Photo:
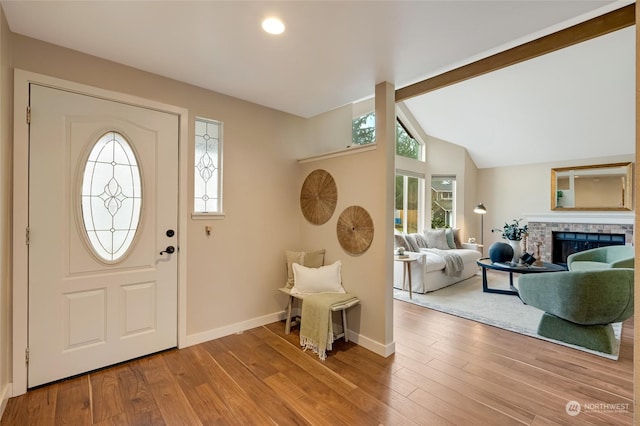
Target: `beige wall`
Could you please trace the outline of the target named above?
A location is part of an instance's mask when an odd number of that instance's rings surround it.
[[[478,174],[478,194],[487,209],[484,219],[485,254],[492,243],[501,240],[501,233],[491,233],[491,228],[502,228],[505,222],[510,222],[514,219],[526,218],[526,214],[551,213],[550,176],[551,168],[635,161],[635,155],[576,160],[568,162],[553,162],[533,165],[479,169]]]
[[[485,218],[480,218],[479,215],[473,212],[474,208],[480,203],[485,203],[479,192],[478,181],[478,170],[467,151],[465,150],[464,160],[465,164],[465,169],[464,182],[465,184],[463,196],[464,204],[464,209],[457,214],[462,214],[462,223],[459,227],[461,228],[461,238],[464,243],[470,237],[474,237],[478,243],[482,242],[482,237],[486,238],[486,231],[483,236],[480,230],[481,226],[481,221]]]
[[[352,132],[353,106],[349,104],[344,106],[316,116],[307,121],[304,140],[304,146],[297,151],[299,158],[307,157],[345,149],[352,144]]]
[[[9,396],[9,385],[11,381],[11,343],[10,332],[11,322],[10,318],[11,312],[11,213],[12,207],[11,201],[12,147],[12,121],[13,117],[11,103],[13,98],[12,93],[12,75],[10,67],[10,34],[4,13],[0,8],[0,400],[3,404]]]
[[[384,314],[379,310],[382,302],[380,289],[384,287],[385,268],[384,245],[384,235],[386,231],[383,217],[379,211],[377,199],[382,195],[379,185],[373,183],[378,177],[368,171],[378,169],[379,155],[377,150],[302,164],[299,180],[299,188],[308,174],[317,169],[324,169],[334,177],[338,191],[338,200],[335,211],[329,221],[321,225],[314,225],[304,219],[302,226],[302,249],[326,249],[325,265],[340,260],[342,264],[343,284],[347,291],[354,293],[361,299],[361,305],[349,311],[348,315],[350,329],[377,342],[384,342]],[[336,228],[339,216],[344,209],[355,204],[366,209],[373,219],[375,230],[373,242],[369,249],[363,254],[354,256],[345,251],[338,242]],[[370,185],[361,185],[366,181]]]

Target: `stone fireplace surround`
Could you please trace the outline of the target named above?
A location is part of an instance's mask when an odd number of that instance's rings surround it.
[[[559,213],[525,214],[525,220],[528,225],[529,233],[526,250],[530,253],[536,253],[536,242],[542,242],[540,253],[544,262],[551,262],[553,249],[552,244],[552,232],[579,232],[613,234],[625,234],[625,245],[633,245],[635,216],[632,212],[617,213],[599,213],[557,212]]]

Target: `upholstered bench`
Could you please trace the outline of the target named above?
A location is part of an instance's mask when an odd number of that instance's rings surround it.
[[[291,288],[282,287],[277,290],[288,295],[288,303],[286,316],[285,333],[289,335],[292,325],[299,325],[298,319],[292,320],[292,310],[295,299],[302,300],[309,295],[291,293]],[[347,319],[346,310],[360,303],[359,299],[355,298],[341,304],[336,304],[331,307],[331,312],[336,312],[340,311],[342,316],[342,325],[343,329],[342,333],[334,334],[334,340],[344,336],[345,342],[348,342],[347,329]]]

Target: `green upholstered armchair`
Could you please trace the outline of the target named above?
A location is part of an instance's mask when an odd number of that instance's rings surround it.
[[[618,268],[634,268],[634,247],[625,245],[613,245],[591,249],[571,254],[567,258],[567,266],[570,271]]]
[[[539,335],[607,353],[612,353],[615,340],[612,323],[621,322],[633,315],[634,304],[634,268],[613,268],[609,269],[586,271],[569,271],[522,275],[518,280],[519,294],[524,303],[545,311],[538,327]]]

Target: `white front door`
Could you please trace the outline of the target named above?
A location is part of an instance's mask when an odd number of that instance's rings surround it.
[[[28,388],[172,347],[177,346],[177,284],[178,116],[166,113],[38,85],[30,84],[31,116],[29,166],[29,338]],[[173,253],[164,252],[170,245],[176,249]]]

